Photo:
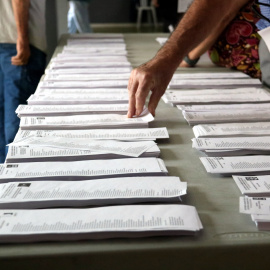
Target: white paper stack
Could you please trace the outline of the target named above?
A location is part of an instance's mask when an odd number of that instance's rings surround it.
[[[148,127],[148,123],[154,120],[153,116],[149,113],[143,116],[134,118],[127,118],[126,115],[109,114],[89,115],[60,116],[54,117],[21,117],[20,128],[23,129],[35,130],[40,129],[81,129],[114,128],[143,128]]]
[[[227,156],[235,156],[255,154],[262,155],[266,155],[270,154],[270,137],[269,136],[265,137],[246,137],[216,138],[197,138],[192,140],[193,142],[192,147],[204,152],[209,156],[214,156],[218,157]]]
[[[90,74],[97,74],[118,73],[120,74],[130,72],[132,68],[128,67],[121,67],[119,68],[95,68],[69,68],[59,69],[61,68],[55,69],[47,69],[45,70],[45,74],[54,75],[66,75],[68,74],[75,75],[81,74],[79,75]],[[73,52],[72,55],[73,57]]]
[[[224,72],[202,72],[182,73],[174,73],[173,78],[172,76],[172,81],[178,80],[189,79],[193,80],[202,79],[226,79],[225,81],[229,79],[250,79],[250,77],[246,74],[242,72],[231,72],[233,71],[226,72],[222,71]]]
[[[57,89],[49,88],[40,88],[38,87],[35,93],[37,95],[43,95],[62,94],[68,95],[71,94],[125,94],[127,93],[127,89],[121,88],[55,88]]]
[[[270,197],[270,175],[252,176],[246,176],[242,175],[240,176],[234,175],[232,176],[239,189],[243,195],[251,197]]]
[[[179,89],[184,88],[194,89],[195,88],[227,88],[248,87],[253,87],[262,86],[262,84],[260,80],[259,79],[247,78],[218,79],[212,78],[214,79],[198,79],[194,78],[196,79],[172,79],[169,85],[169,88]]]
[[[83,104],[81,105],[19,105],[16,111],[18,117],[37,116],[63,116],[72,115],[93,114],[110,114],[108,113],[125,114],[126,116],[128,109],[128,104],[92,104],[88,105]]]
[[[237,88],[233,89],[212,89],[190,90],[183,91],[177,90],[167,90],[162,98],[165,103],[170,103],[173,105],[178,105],[201,104],[206,104],[210,103],[215,104],[238,103],[251,103],[266,102],[270,102],[270,95],[265,89],[259,88]]]
[[[227,157],[201,157],[200,159],[208,173],[218,174],[231,175],[235,174],[246,175],[265,175],[270,174],[270,156],[265,156],[260,155],[256,156],[249,156]]]
[[[234,111],[222,110],[224,111],[202,112],[189,112],[183,111],[183,115],[187,122],[191,125],[203,124],[214,123],[228,123],[247,122],[270,121],[270,110],[232,110]]]
[[[0,217],[2,224],[0,231],[0,242],[6,243],[11,242],[62,241],[78,240],[83,239],[96,239],[120,237],[139,237],[165,235],[194,235],[203,228],[196,210],[193,206],[179,205],[170,205],[140,205],[118,206],[111,206],[99,208],[81,209],[20,210],[0,210]]]
[[[116,74],[115,73],[109,74],[111,73],[103,74],[73,74],[53,74],[45,75],[44,77],[44,81],[60,82],[61,81],[88,81],[107,80],[128,80],[130,76],[130,72],[126,73]]]
[[[259,230],[270,230],[270,198],[264,197],[240,197],[240,204],[239,208],[241,213],[248,214],[250,214],[252,219],[255,223]]]
[[[15,142],[9,145],[9,150],[7,156],[6,163],[16,162],[48,161],[51,159],[61,158],[59,160],[69,160],[76,159],[74,160],[107,159],[134,157],[159,157],[160,151],[154,141],[144,141],[140,140],[135,142],[129,141],[101,140],[93,140],[73,138],[47,137],[29,137],[17,142]]]
[[[14,142],[16,142],[21,140],[32,136],[37,137],[54,137],[76,139],[101,140],[119,140],[126,141],[147,140],[166,139],[170,137],[166,128],[147,128],[145,129],[100,129],[94,130],[96,129],[88,130],[19,130],[15,137]]]
[[[37,162],[58,161],[77,161],[84,160],[107,159],[132,158],[132,156],[123,154],[109,153],[98,151],[85,150],[81,150],[69,148],[65,148],[42,146],[24,145],[18,146],[14,145],[10,145],[8,151],[5,163]],[[151,148],[147,149],[141,154],[139,156],[140,158],[147,157],[159,157],[160,153],[160,149],[157,145],[153,145]],[[132,144],[132,142],[129,143]]]
[[[253,103],[255,104],[249,103],[245,103],[243,104],[219,104],[191,105],[177,105],[177,108],[183,111],[190,112],[205,112],[222,111],[226,110],[230,111],[235,110],[239,111],[240,110],[270,110],[270,103]]]
[[[181,182],[178,177],[168,177],[138,177],[120,178],[79,181],[70,182],[64,181],[51,181],[17,182],[0,184],[0,209],[27,209],[55,207],[79,207],[91,205],[126,204],[144,202],[179,202],[182,196],[186,194],[187,182]]]
[[[257,122],[255,123],[236,123],[220,124],[202,125],[198,125],[193,127],[193,131],[196,138],[213,137],[226,137],[259,136],[270,136],[270,122]]]
[[[68,181],[81,180],[86,180],[108,178],[118,177],[145,176],[164,176],[168,173],[163,161],[163,160],[155,158],[136,158],[132,159],[129,158],[123,159],[119,163],[119,159],[103,160],[80,161],[64,162],[42,162],[20,163],[0,164],[0,179],[1,183],[19,181],[28,181],[33,180],[37,181],[44,180],[64,180]]]
[[[128,80],[126,79],[124,80],[102,80],[82,81],[42,81],[40,82],[38,87],[43,88],[49,88],[53,89],[58,88],[107,88],[127,88]]]
[[[31,95],[27,101],[29,105],[66,105],[71,104],[69,105],[82,104],[107,104],[128,103],[128,94],[127,92],[124,94],[119,93],[121,94],[116,93],[108,94],[103,93],[99,94],[94,93],[82,94],[61,94],[41,95]]]

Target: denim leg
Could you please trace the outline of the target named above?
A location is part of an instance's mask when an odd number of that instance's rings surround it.
[[[18,130],[20,121],[15,112],[19,104],[25,104],[30,95],[34,93],[39,82],[40,78],[44,72],[45,65],[46,61],[46,55],[42,52],[35,48],[31,46],[31,55],[28,64],[23,66],[15,66],[11,64],[11,57],[16,55],[16,44],[10,44],[6,46],[6,52],[3,58],[2,62],[5,68],[4,71],[4,121],[5,139],[5,143],[7,144],[12,142]]]
[[[5,159],[5,139],[4,120],[4,85],[3,83],[4,81],[3,66],[1,62],[2,62],[1,47],[0,50],[0,163],[4,163]]]
[[[89,4],[85,2],[74,1],[70,1],[70,5],[73,10],[74,14],[73,20],[74,19],[76,26],[76,27],[80,33],[82,33],[93,32],[90,26],[90,20],[89,16],[88,9]]]
[[[67,17],[68,23],[68,33],[73,34],[77,32],[77,29],[74,18],[75,16],[74,4],[73,6],[70,2],[69,7],[69,9]]]

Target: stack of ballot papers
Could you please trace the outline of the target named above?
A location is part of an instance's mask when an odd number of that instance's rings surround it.
[[[234,175],[232,174],[243,175],[266,175],[270,174],[270,156],[256,155],[258,156],[248,156],[226,157],[201,157],[200,159],[208,173],[228,175]]]
[[[270,136],[270,122],[258,122],[254,123],[236,123],[220,124],[198,125],[193,127],[193,131],[196,138],[213,137],[235,137],[258,136]]]
[[[201,104],[205,104],[210,103],[215,104],[238,103],[253,103],[270,102],[270,96],[269,92],[262,88],[236,88],[234,89],[212,89],[190,90],[183,91],[177,90],[167,90],[162,98],[165,103],[169,103],[173,105],[180,105]]]
[[[194,77],[196,78],[188,79],[172,79],[170,82],[168,87],[174,89],[189,88],[187,89],[204,88],[227,88],[248,87],[255,87],[262,86],[262,82],[258,79],[250,78],[230,78],[226,79],[214,78],[210,79],[210,78],[206,79],[204,78],[202,79]]]
[[[181,201],[181,196],[186,195],[187,186],[187,182],[181,182],[178,177],[173,177],[167,176],[165,177],[134,177],[106,179],[78,181],[71,182],[69,181],[53,181],[17,182],[0,184],[0,209],[27,209],[57,207],[80,207],[94,205],[125,204],[148,202],[177,202]]]
[[[174,73],[173,78],[172,76],[172,81],[176,80],[189,79],[193,80],[200,79],[244,79],[250,79],[250,77],[246,74],[242,72],[231,72],[233,71],[226,72],[222,71],[224,72],[195,72],[189,73],[185,72],[179,73]]]
[[[9,145],[8,153],[6,159],[6,163],[49,161],[55,160],[59,161],[76,160],[108,159],[110,159],[133,157],[158,157],[160,153],[160,150],[154,141],[126,141],[104,140],[77,139],[54,137],[29,137],[18,142],[15,142]]]
[[[35,116],[63,116],[72,115],[93,114],[110,114],[108,113],[125,114],[126,116],[128,109],[128,104],[82,104],[78,105],[19,105],[16,111],[18,117]]]
[[[50,89],[59,88],[107,88],[127,88],[128,80],[93,80],[91,81],[42,81],[39,83],[39,87],[42,88],[52,88]]]
[[[32,130],[41,129],[86,129],[109,128],[143,128],[148,127],[148,123],[154,120],[153,116],[149,112],[145,115],[140,117],[128,118],[124,115],[114,114],[103,114],[81,115],[66,116],[46,117],[21,117],[20,126],[21,129],[28,129]]]
[[[251,197],[270,197],[270,175],[252,176],[234,175],[232,176],[236,184],[243,195]]]
[[[239,156],[255,154],[259,155],[263,155],[270,154],[270,136],[266,136],[264,137],[241,137],[219,138],[199,138],[193,139],[192,147],[205,153],[209,156],[214,156],[218,157],[227,156]]]
[[[23,139],[30,137],[55,137],[75,139],[104,140],[116,140],[127,141],[148,140],[165,139],[170,138],[166,127],[162,128],[157,128],[135,129],[100,129],[94,130],[96,129],[88,130],[19,130],[13,142],[17,142]]]
[[[35,93],[37,95],[43,95],[62,94],[66,94],[64,95],[73,94],[125,94],[127,93],[127,89],[119,88],[55,88],[57,89],[49,88],[40,88],[38,87]]]
[[[240,204],[239,208],[241,213],[248,214],[250,214],[252,219],[255,223],[259,230],[270,230],[270,198],[264,197],[240,197]]]
[[[112,74],[117,73],[121,74],[123,73],[127,73],[131,71],[131,67],[122,67],[118,68],[96,68],[98,69],[90,68],[77,68],[51,69],[47,69],[45,70],[45,74],[52,75],[72,75],[74,76],[79,74],[79,75],[98,74],[105,74],[109,73]]]
[[[182,111],[191,112],[207,112],[222,111],[226,110],[230,111],[235,110],[239,111],[242,110],[269,110],[270,108],[270,103],[244,103],[242,104],[215,104],[195,105],[177,105],[176,107]]]
[[[0,242],[4,243],[15,242],[58,241],[65,241],[87,239],[97,239],[121,237],[140,237],[166,235],[194,235],[202,229],[202,225],[198,216],[196,209],[192,206],[167,204],[169,205],[135,205],[111,206],[99,208],[81,209],[53,209],[31,210],[0,210],[0,217],[2,224],[0,231]]]
[[[31,95],[27,101],[29,105],[62,105],[69,104],[73,105],[78,104],[112,104],[123,103],[128,104],[128,93],[126,92],[125,94],[119,93],[109,93],[105,94],[105,93],[98,94],[94,93],[82,94],[63,94]]]
[[[218,110],[220,111],[204,112],[189,112],[183,111],[183,115],[187,122],[191,125],[203,124],[214,123],[228,123],[247,122],[270,121],[270,110],[232,110],[234,111],[222,110],[224,111]]]
[[[0,179],[1,183],[18,181],[43,180],[65,180],[69,181],[78,180],[100,179],[104,178],[140,176],[164,176],[168,174],[168,172],[162,159],[154,158],[127,158],[125,159],[121,159],[121,162],[117,159],[102,160],[79,161],[61,162],[40,162],[0,164]]]

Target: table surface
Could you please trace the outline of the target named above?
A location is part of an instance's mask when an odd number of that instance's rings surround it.
[[[191,140],[194,136],[191,128],[182,117],[181,111],[161,101],[158,108],[155,120],[149,127],[167,127],[170,139],[157,141],[161,151],[161,157],[165,162],[170,176],[177,176],[188,183],[188,192],[182,203],[196,206],[204,228],[197,236],[157,237],[130,239],[117,239],[69,242],[54,242],[23,244],[10,244],[0,245],[0,265],[1,269],[109,269],[113,270],[120,269],[130,270],[135,269],[164,269],[168,270],[173,269],[269,269],[270,257],[270,233],[258,231],[250,216],[239,213],[239,199],[240,193],[232,178],[207,174],[199,159],[200,153],[191,147]],[[164,34],[124,34],[128,52],[128,57],[134,67],[154,56],[160,45],[154,40],[158,36],[167,36]],[[195,72],[208,71],[219,72],[225,70],[213,66],[204,56],[197,68],[184,69],[184,72]],[[63,36],[55,53],[60,51],[66,40],[67,36]]]

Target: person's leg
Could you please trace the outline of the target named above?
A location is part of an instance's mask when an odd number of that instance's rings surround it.
[[[75,13],[74,19],[76,26],[76,27],[80,33],[88,33],[93,32],[90,25],[90,21],[88,9],[89,4],[87,2],[83,2],[73,1],[69,3],[74,5],[74,15]]]
[[[3,51],[4,50],[0,44],[0,163],[4,163],[5,159],[5,140],[4,123],[4,78],[2,61]]]
[[[259,52],[260,66],[262,74],[262,82],[268,86],[269,88],[270,86],[270,53],[266,44],[264,40],[262,38],[259,44]]]
[[[69,4],[69,10],[67,15],[68,23],[68,32],[71,34],[73,34],[77,32],[77,29],[74,18],[75,16],[75,10],[74,1],[70,1]]]
[[[46,57],[44,53],[35,48],[31,46],[31,55],[28,64],[23,66],[17,66],[11,65],[10,59],[14,55],[16,55],[16,45],[10,45],[9,53],[5,57],[4,61],[5,67],[5,79],[4,86],[5,90],[4,94],[5,104],[5,139],[7,144],[12,142],[18,130],[19,126],[19,118],[16,116],[15,111],[19,104],[25,104],[30,95],[34,93],[39,82],[40,78],[44,72]]]

